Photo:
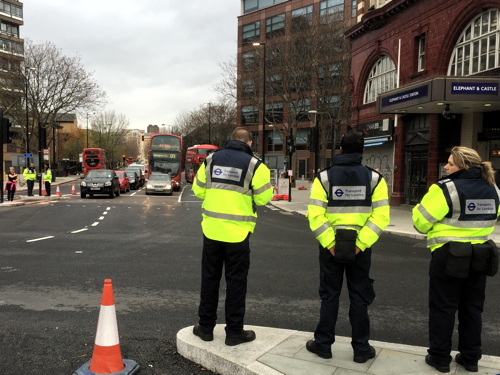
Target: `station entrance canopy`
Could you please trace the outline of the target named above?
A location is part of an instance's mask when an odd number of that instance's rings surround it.
[[[441,114],[448,105],[450,113],[462,114],[466,113],[500,111],[500,78],[494,77],[460,77],[440,76],[386,92],[377,97],[377,113],[382,114]]]

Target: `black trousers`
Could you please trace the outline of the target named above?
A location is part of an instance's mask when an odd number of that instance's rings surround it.
[[[352,339],[351,343],[355,356],[363,356],[369,351],[370,323],[368,312],[368,306],[373,302],[375,295],[372,280],[368,277],[371,265],[371,247],[357,254],[355,262],[351,264],[338,263],[328,250],[320,246],[319,252],[320,274],[320,283],[319,292],[321,299],[320,319],[314,334],[315,343],[319,346],[320,350],[326,352],[331,352],[331,346],[335,341],[335,330],[339,307],[339,299],[342,289],[344,274],[345,272],[350,300],[349,317],[352,330]]]
[[[45,188],[47,196],[51,196],[51,182],[47,181],[45,181]]]
[[[28,196],[32,196],[33,194],[33,190],[35,182],[34,180],[28,180],[26,181],[27,185],[27,190]]]
[[[485,298],[486,278],[485,274],[476,272],[471,269],[467,278],[458,278],[450,277],[445,274],[446,261],[449,253],[449,245],[446,244],[432,252],[432,259],[430,263],[429,275],[430,279],[429,288],[429,335],[430,347],[428,351],[439,364],[448,365],[451,361],[452,338],[456,314],[458,310],[458,349],[466,363],[475,363],[482,357],[481,348],[482,314]]]
[[[249,240],[250,234],[244,241],[237,243],[230,243],[212,240],[204,236],[203,241],[202,270],[199,312],[199,324],[205,332],[212,332],[216,324],[220,282],[223,268],[225,268],[226,292],[225,307],[226,333],[229,335],[240,333],[244,326],[245,304],[247,288],[247,279],[250,263],[250,253]]]

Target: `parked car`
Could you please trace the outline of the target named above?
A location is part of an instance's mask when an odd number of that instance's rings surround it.
[[[122,171],[115,171],[115,172],[118,177],[120,184],[120,191],[124,193],[129,192],[130,190],[130,180],[126,172]]]
[[[129,178],[129,182],[131,190],[135,190],[139,189],[140,185],[140,178],[137,170],[127,170],[126,168],[125,172]]]
[[[154,174],[147,180],[146,187],[146,195],[151,194],[165,194],[172,195],[173,187],[171,178],[169,174]]]
[[[126,174],[127,173],[130,171],[136,171],[139,177],[139,185],[140,187],[144,186],[145,182],[145,175],[140,167],[134,166],[128,166],[125,170]]]
[[[115,172],[111,170],[103,169],[98,170],[93,170],[89,171],[80,184],[81,198],[85,198],[88,193],[91,197],[95,194],[104,194],[109,195],[110,198],[114,198],[115,195],[118,196],[120,195],[120,186],[119,179]]]

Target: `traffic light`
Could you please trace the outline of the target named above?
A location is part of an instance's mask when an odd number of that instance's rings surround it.
[[[15,133],[11,131],[11,127],[12,125],[9,119],[5,118],[2,118],[1,123],[2,126],[3,142],[5,144],[11,143],[13,139]]]
[[[287,150],[290,155],[294,153],[295,149],[294,140],[293,136],[289,135],[290,136],[286,136],[286,144]]]

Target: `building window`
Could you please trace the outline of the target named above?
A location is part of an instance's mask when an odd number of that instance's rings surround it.
[[[23,15],[23,10],[21,6],[15,5],[1,0],[0,5],[0,13],[3,13],[9,15],[7,16],[11,16],[22,19]]]
[[[320,15],[323,23],[328,23],[332,21],[341,20],[344,18],[344,0],[325,0],[320,2]]]
[[[290,104],[290,109],[289,111],[291,115],[294,114],[297,122],[311,121],[310,120],[309,116],[310,104],[310,99],[308,98],[302,98],[304,99],[293,100]]]
[[[308,144],[310,140],[309,138],[310,136],[310,128],[299,128],[301,129],[297,129],[297,132],[295,138],[295,146],[296,150],[307,150],[309,149]]]
[[[455,76],[466,76],[494,69],[500,67],[500,34],[499,17],[500,11],[497,9],[490,9],[475,17],[465,28],[458,40],[452,55],[448,71],[448,75]]]
[[[0,25],[0,32],[3,34],[16,37],[19,37],[19,29],[17,25],[8,24],[8,23],[1,22]]]
[[[253,49],[242,53],[242,65],[243,69],[245,72],[256,71],[258,66],[259,56],[259,49]]]
[[[351,0],[351,17],[354,18],[356,17],[357,13],[357,0]]]
[[[19,55],[23,55],[24,54],[23,43],[15,42],[7,39],[1,38],[0,39],[0,50],[6,52]]]
[[[275,102],[273,103],[266,103],[266,121],[271,122],[275,124],[282,123],[284,122],[284,109],[283,102]]]
[[[244,99],[255,98],[258,94],[258,87],[256,84],[256,80],[254,79],[247,79],[242,81],[242,98]]]
[[[260,139],[259,134],[258,132],[251,132],[252,141],[252,145],[251,147],[253,152],[256,153],[258,152],[259,142]]]
[[[341,64],[339,62],[335,62],[327,65],[322,65],[318,67],[318,85],[321,89],[335,87],[340,85],[341,68]]]
[[[283,13],[266,19],[266,38],[270,38],[281,35],[284,33],[285,27],[285,14]]]
[[[260,21],[257,21],[251,24],[243,25],[242,30],[242,43],[245,44],[251,43],[259,40],[260,32]]]
[[[312,23],[313,17],[313,5],[308,6],[292,10],[291,26],[292,32],[302,31],[310,27]]]
[[[375,63],[369,75],[364,94],[364,103],[370,103],[376,101],[377,96],[385,92],[395,89],[397,83],[396,68],[392,60],[388,56],[384,56]]]
[[[288,0],[244,0],[244,14],[245,14],[261,9],[281,3],[286,1]]]
[[[418,43],[418,58],[417,56],[418,61],[417,68],[419,73],[425,69],[425,40],[426,42],[425,34],[421,34],[417,39]]]
[[[256,106],[250,105],[246,105],[248,106],[242,106],[241,110],[242,112],[242,117],[241,122],[242,126],[254,125],[258,124],[258,110]]]

